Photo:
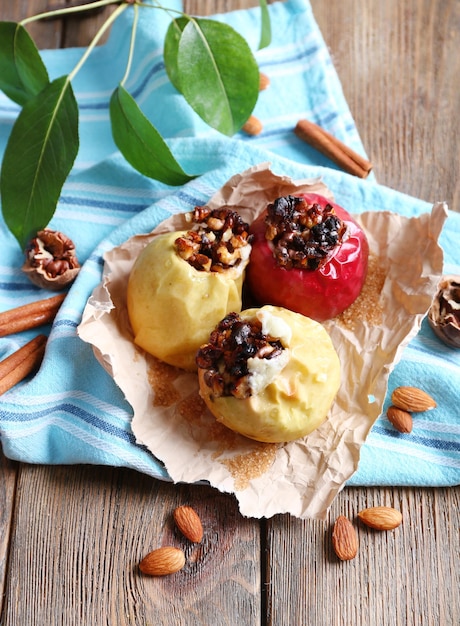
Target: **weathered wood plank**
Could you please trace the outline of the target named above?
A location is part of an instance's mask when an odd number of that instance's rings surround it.
[[[268,522],[267,553],[269,557],[268,571],[272,573],[268,588],[268,624],[313,624],[317,626],[341,626],[345,624],[426,624],[449,626],[460,622],[460,601],[458,593],[460,578],[457,562],[460,551],[458,530],[460,489],[374,489],[347,489],[334,501],[327,523],[301,521],[279,516]],[[357,557],[351,561],[340,561],[333,552],[331,540],[332,526],[338,515],[344,515],[352,520],[358,533],[360,546]],[[394,506],[403,512],[403,524],[393,531],[375,531],[364,526],[355,518],[360,509],[379,505]]]
[[[61,3],[59,0],[18,0],[14,2],[8,2],[4,0],[1,5],[0,14],[2,20],[9,21],[19,21],[25,18],[40,14]],[[42,20],[28,24],[27,29],[31,36],[34,40],[38,48],[42,49],[49,48],[59,48],[62,44],[62,20]]]
[[[18,469],[18,464],[6,459],[2,452],[0,446],[0,615],[1,617],[5,585],[8,574],[9,540],[10,542],[12,520],[14,513],[16,484]]]
[[[428,0],[412,0],[365,3],[361,0],[347,0],[331,3],[312,0],[313,10],[341,78],[344,92],[379,181],[383,184],[431,202],[445,200],[453,210],[460,210],[460,181],[453,163],[458,159],[458,147],[460,143],[460,128],[458,121],[460,109],[458,34],[460,26],[460,4],[454,0],[435,2]]]
[[[234,499],[206,487],[173,486],[127,470],[93,467],[36,467],[22,465],[18,485],[18,493],[3,622],[5,626],[24,624],[103,625],[163,624],[170,626],[178,624],[233,624],[237,615],[241,624],[260,624],[259,536],[258,524],[240,517]],[[138,562],[151,550],[162,545],[173,545],[184,549],[188,562],[183,570],[169,577],[147,577],[138,572]],[[175,529],[172,517],[174,507],[187,503],[195,508],[203,521],[204,537],[202,544],[194,545],[185,540]]]

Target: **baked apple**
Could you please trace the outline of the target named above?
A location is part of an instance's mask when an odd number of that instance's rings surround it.
[[[250,232],[253,236],[251,257],[246,276],[250,292],[260,304],[268,303],[290,309],[320,322],[337,316],[353,303],[360,293],[366,278],[368,263],[369,247],[365,233],[346,210],[322,196],[310,193],[297,196],[287,196],[276,199],[251,225]]]
[[[329,336],[321,324],[300,314],[278,307],[267,305],[262,307],[229,314],[217,325],[206,344],[201,347],[197,354],[198,375],[200,394],[209,409],[216,419],[227,427],[247,437],[264,442],[287,442],[307,435],[323,423],[334,400],[340,384],[340,361]]]
[[[197,350],[207,339],[211,330],[229,311],[240,311],[242,304],[242,287],[245,268],[248,262],[251,248],[247,225],[238,214],[227,209],[211,210],[206,207],[197,207],[189,219],[196,225],[188,231],[172,232],[156,236],[141,252],[135,262],[129,277],[127,293],[127,309],[136,344],[147,352],[171,365],[188,370],[196,370],[195,358]]]

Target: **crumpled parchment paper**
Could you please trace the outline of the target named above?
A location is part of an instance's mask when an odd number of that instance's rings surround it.
[[[135,236],[106,254],[103,280],[89,299],[78,331],[81,338],[93,345],[95,355],[124,393],[133,410],[132,430],[138,442],[144,444],[165,466],[173,482],[205,481],[221,491],[235,494],[243,515],[257,518],[289,513],[300,518],[324,519],[334,498],[357,468],[361,446],[382,409],[390,373],[400,358],[404,348],[415,335],[428,310],[442,270],[443,254],[437,241],[447,214],[446,205],[438,203],[431,212],[411,219],[389,212],[368,212],[356,217],[367,233],[374,265],[383,279],[378,305],[380,320],[356,319],[351,324],[336,320],[325,323],[341,360],[343,382],[326,422],[308,437],[286,444],[263,444],[239,436],[217,423],[206,409],[198,394],[197,376],[171,367],[142,352],[133,343],[125,302],[127,282],[131,268],[140,250],[158,233],[186,228],[183,215],[173,215],[148,234]],[[207,204],[213,208],[224,204],[239,211],[249,223],[275,198],[286,194],[313,191],[332,198],[331,192],[318,180],[295,181],[273,173],[267,164],[261,164],[231,178]]]

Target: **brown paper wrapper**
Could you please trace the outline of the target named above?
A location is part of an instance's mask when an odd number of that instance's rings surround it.
[[[126,308],[126,289],[130,270],[140,250],[158,233],[185,228],[184,215],[173,215],[149,234],[135,236],[106,254],[103,280],[89,299],[78,332],[82,339],[92,344],[97,358],[112,376],[133,408],[132,430],[138,442],[145,445],[165,466],[173,481],[190,483],[205,481],[222,492],[235,493],[242,515],[259,518],[286,512],[300,518],[324,519],[334,498],[358,467],[360,449],[382,409],[390,373],[400,358],[404,348],[416,334],[430,306],[442,269],[443,255],[437,241],[447,215],[447,207],[441,203],[434,205],[432,212],[409,219],[389,212],[369,212],[357,216],[368,236],[372,258],[368,279],[361,300],[350,311],[352,315],[325,323],[341,361],[343,382],[326,422],[307,437],[287,444],[263,444],[239,436],[217,423],[205,407],[198,394],[197,375],[173,368],[140,351],[133,343]],[[289,193],[314,192],[333,198],[331,192],[318,180],[294,181],[287,177],[275,175],[265,163],[233,177],[207,204],[213,208],[224,204],[239,211],[249,223],[275,198]]]

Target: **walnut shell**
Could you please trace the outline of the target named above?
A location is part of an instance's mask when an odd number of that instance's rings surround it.
[[[433,299],[428,315],[428,321],[434,333],[447,345],[454,348],[460,348],[460,276],[450,275],[442,277],[438,286],[438,290]]]
[[[30,241],[25,252],[26,257],[22,270],[34,284],[42,288],[57,291],[62,290],[73,282],[80,271],[80,267],[72,240],[62,233],[48,229],[44,229],[38,232],[36,237]]]

